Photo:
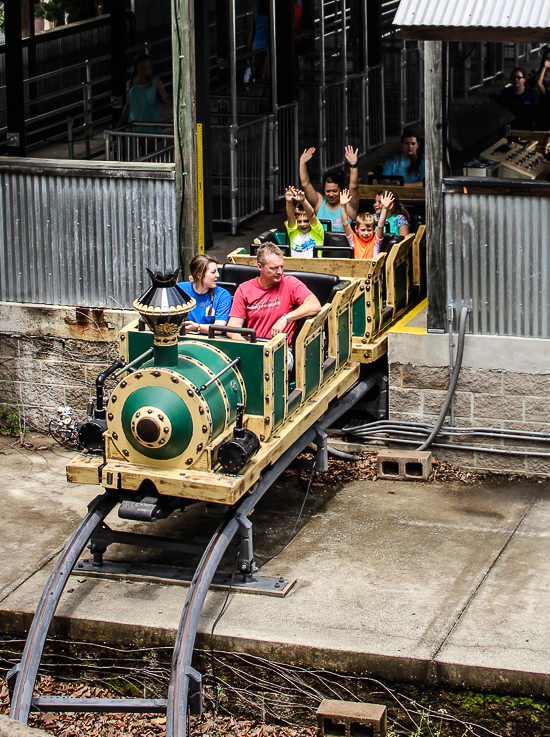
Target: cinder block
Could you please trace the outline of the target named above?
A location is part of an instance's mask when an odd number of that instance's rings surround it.
[[[503,371],[495,370],[475,369],[463,367],[460,372],[457,385],[457,390],[476,393],[495,394],[502,394]]]
[[[318,733],[319,737],[386,737],[387,729],[387,710],[386,706],[375,704],[330,700],[323,700],[317,711]]]
[[[398,449],[379,450],[377,457],[377,474],[378,478],[388,480],[416,480],[420,481],[427,480],[431,474],[432,466],[432,453],[429,451],[409,451]]]
[[[420,390],[412,389],[392,389],[389,393],[390,412],[421,412],[421,402],[422,396]]]

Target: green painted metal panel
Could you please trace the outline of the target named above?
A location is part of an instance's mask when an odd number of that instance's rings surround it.
[[[191,416],[183,400],[173,392],[163,387],[149,385],[137,389],[129,395],[124,404],[122,411],[121,418],[126,438],[135,450],[148,457],[160,460],[167,460],[182,454],[188,446],[193,433]],[[172,425],[172,434],[166,445],[159,448],[148,448],[137,441],[131,430],[131,417],[143,406],[155,406],[169,418]]]
[[[374,311],[374,326],[371,332],[371,335],[377,334],[380,329],[381,325],[381,315],[379,307],[380,305],[380,294],[381,286],[380,281],[376,281],[372,286],[372,296]]]
[[[350,342],[349,311],[345,310],[338,318],[338,365],[339,367],[348,361],[350,354]]]
[[[262,344],[258,343],[253,344],[242,341],[220,340],[208,340],[207,344],[216,346],[232,360],[240,356],[241,360],[238,367],[244,382],[246,390],[246,413],[263,416],[263,395],[264,389],[263,366],[263,354],[264,348]]]
[[[227,358],[220,355],[210,347],[209,343],[199,342],[195,343],[185,342],[179,343],[179,352],[181,356],[188,356],[194,358],[207,366],[212,372],[217,373],[226,367],[229,362]],[[236,416],[236,404],[243,401],[241,388],[239,382],[237,381],[235,369],[231,368],[218,379],[226,391],[230,407],[229,422],[235,421]],[[206,391],[205,398],[210,397],[210,386]]]
[[[395,306],[394,315],[399,312],[405,309],[407,305],[407,262],[405,261],[395,268]]]
[[[128,352],[129,358],[128,362],[131,362],[151,348],[153,348],[153,333],[149,330],[140,332],[138,331],[128,331],[126,339],[128,342]]]
[[[273,383],[274,397],[274,427],[278,427],[284,420],[285,402],[285,387],[286,377],[284,353],[284,343],[274,353],[274,379]]]
[[[366,329],[366,304],[367,296],[366,292],[362,292],[358,299],[353,303],[353,335],[356,336],[363,337]]]
[[[206,389],[203,396],[209,406],[212,417],[213,428],[212,426],[213,438],[225,429],[225,405],[219,388],[214,384]],[[174,370],[187,379],[198,388],[205,383],[211,378],[207,371],[193,363],[186,356],[179,356],[178,366]],[[145,363],[143,368],[153,368],[155,365],[153,361]]]
[[[321,334],[306,346],[305,353],[305,399],[309,398],[319,387],[321,379],[321,358],[320,354],[321,338]]]

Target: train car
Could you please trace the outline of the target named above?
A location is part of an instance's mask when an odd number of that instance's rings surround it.
[[[359,379],[359,365],[352,360],[353,305],[365,280],[313,273],[301,276],[323,305],[319,314],[304,321],[294,342],[295,374],[289,377],[287,366],[287,339],[283,334],[268,340],[257,340],[253,330],[246,331],[250,341],[233,341],[213,329],[208,336],[181,334],[181,327],[194,305],[176,284],[176,276],[154,275],[152,288],[133,304],[140,316],[120,333],[120,359],[114,366],[119,381],[105,403],[100,390],[94,417],[80,429],[80,441],[97,453],[84,453],[68,465],[69,481],[100,484],[107,490],[124,491],[129,494],[158,495],[233,504],[256,483],[265,468],[276,461],[306,429],[323,416],[330,404],[343,394]]]
[[[133,304],[140,316],[120,333],[120,360],[116,365],[118,381],[105,407],[100,394],[93,422],[80,429],[82,444],[103,449],[99,436],[103,434],[104,452],[100,455],[82,454],[68,466],[69,481],[101,484],[104,488],[147,496],[158,495],[233,504],[256,483],[262,472],[290,447],[295,439],[323,415],[331,403],[348,390],[359,378],[361,364],[372,363],[386,352],[387,330],[421,296],[423,227],[370,261],[345,258],[285,259],[285,270],[303,280],[323,305],[319,314],[303,321],[295,340],[295,376],[287,373],[287,338],[281,334],[269,340],[257,340],[252,330],[247,342],[231,340],[215,329],[208,336],[184,335],[180,327],[195,304],[186,300],[173,275],[154,275],[152,288]],[[257,274],[256,256],[239,250],[230,254],[221,271],[222,283],[231,290]]]

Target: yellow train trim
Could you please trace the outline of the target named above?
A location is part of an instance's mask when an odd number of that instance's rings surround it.
[[[336,374],[309,400],[285,422],[267,442],[263,443],[261,449],[247,464],[240,475],[230,476],[215,471],[203,472],[193,469],[187,470],[149,467],[115,459],[109,460],[101,470],[101,483],[105,489],[136,491],[144,480],[150,479],[162,495],[228,504],[232,505],[253,487],[260,478],[263,471],[276,461],[309,428],[325,414],[331,402],[339,398],[358,381],[360,369],[359,364],[350,364]],[[79,454],[67,465],[67,479],[74,483],[99,484],[99,470],[103,462],[102,457]]]

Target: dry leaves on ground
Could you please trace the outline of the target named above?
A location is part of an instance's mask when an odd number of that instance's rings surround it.
[[[158,714],[128,714],[56,713],[50,712],[42,714],[31,714],[29,721],[30,726],[39,728],[57,737],[124,737],[128,736],[151,737],[162,737],[165,733],[166,717]],[[314,737],[317,731],[313,728],[296,728],[260,723],[234,717],[205,713],[199,717],[190,717],[190,737]],[[118,698],[120,694],[104,688],[87,684],[67,682],[45,676],[38,679],[35,694],[52,695],[86,698]],[[5,679],[0,679],[0,713],[9,714],[9,702],[7,685]]]

